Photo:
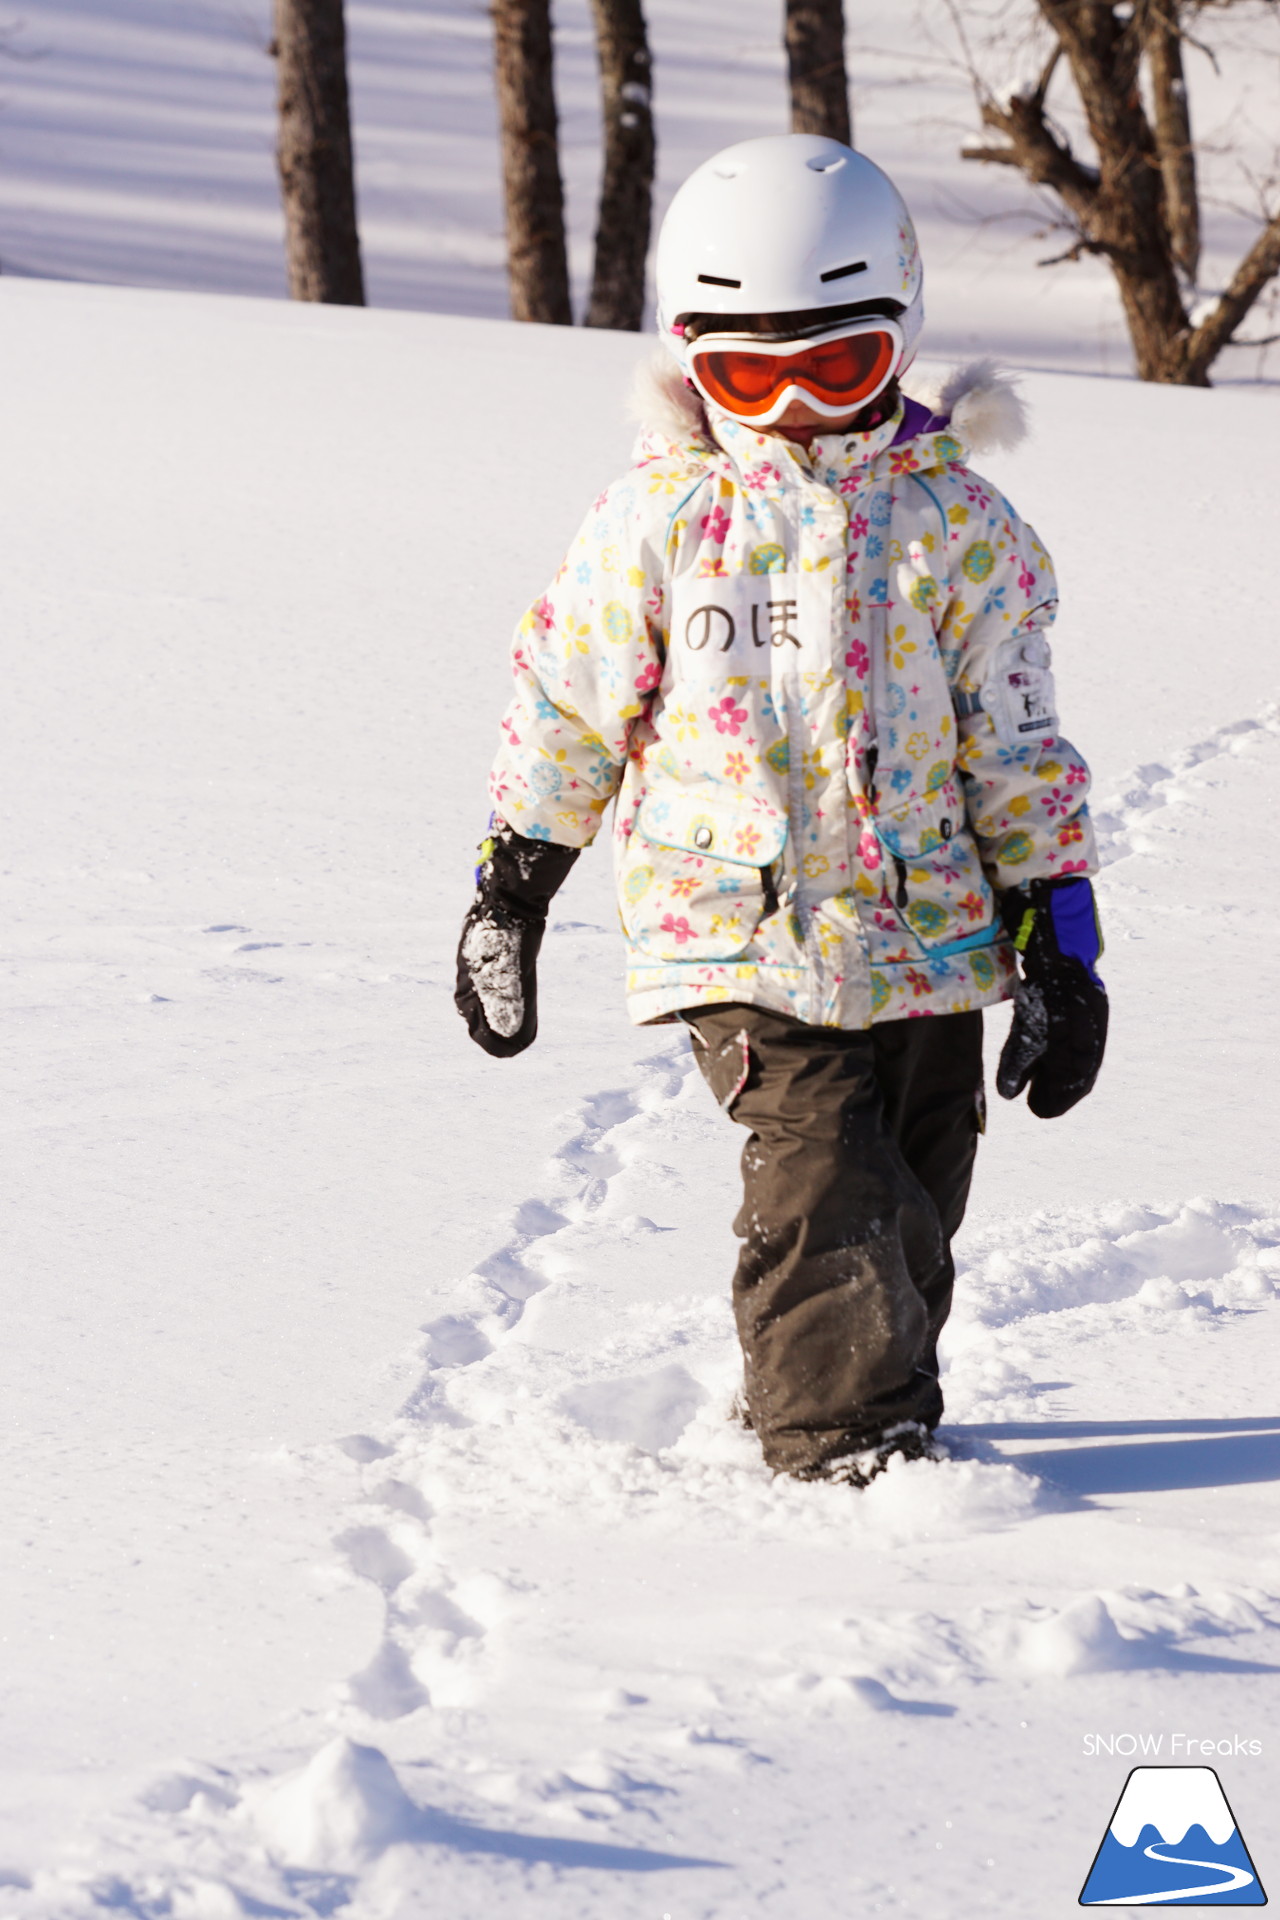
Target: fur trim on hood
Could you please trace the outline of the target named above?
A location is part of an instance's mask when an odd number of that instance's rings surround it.
[[[902,391],[929,408],[936,419],[936,431],[949,421],[971,451],[980,454],[994,450],[1011,450],[1024,440],[1028,431],[1027,411],[1014,378],[1000,372],[991,359],[967,363],[942,377],[908,373]],[[677,363],[664,348],[642,360],[635,373],[628,412],[646,429],[675,440],[710,439],[710,429],[702,397],[686,381]]]
[[[1028,434],[1028,411],[1017,389],[1016,379],[1000,371],[992,359],[981,359],[955,368],[943,378],[907,373],[902,390],[951,424],[970,450],[979,454],[994,450],[1013,450]]]
[[[692,438],[710,439],[709,423],[701,395],[688,383],[678,365],[665,348],[659,348],[637,364],[629,396],[627,413],[644,430],[663,434],[676,441]]]

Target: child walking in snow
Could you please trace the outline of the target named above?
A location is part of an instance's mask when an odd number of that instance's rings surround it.
[[[514,648],[515,688],[490,786],[494,812],[459,950],[457,1002],[473,1038],[492,1055],[519,1053],[536,1035],[535,963],[550,901],[616,797],[615,854],[632,1020],[687,1022],[700,1068],[725,1112],[748,1129],[734,1294],[747,1415],[773,1470],[863,1484],[894,1455],[928,1455],[942,1408],[936,1347],[953,1291],[952,1239],[963,1217],[983,1114],[982,1008],[1011,996],[1016,1006],[996,1085],[1044,1118],[1062,1114],[1092,1089],[1107,1035],[1084,762],[1058,729],[1046,636],[1056,605],[1050,558],[1006,500],[967,466],[966,448],[1011,443],[1022,426],[1014,393],[981,367],[926,405],[901,390],[922,327],[922,275],[911,217],[892,183],[868,159],[829,139],[789,135],[740,143],[703,164],[676,194],[658,239],[658,325],[668,355],[635,467],[596,501],[553,585],[520,622]]]

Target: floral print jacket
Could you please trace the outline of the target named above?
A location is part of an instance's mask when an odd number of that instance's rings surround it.
[[[515,688],[490,786],[495,809],[521,834],[579,847],[591,843],[613,798],[619,907],[628,945],[628,1008],[636,1023],[671,1018],[678,1009],[724,1000],[751,1002],[814,1024],[860,1029],[891,1018],[975,1008],[1007,997],[1016,965],[995,906],[998,890],[1034,877],[1094,869],[1085,764],[1058,730],[1046,637],[1057,596],[1049,555],[999,491],[968,468],[960,435],[911,400],[869,434],[818,436],[811,450],[718,416],[680,440],[648,435],[634,469],[598,497],[551,587],[518,624],[513,653]]]

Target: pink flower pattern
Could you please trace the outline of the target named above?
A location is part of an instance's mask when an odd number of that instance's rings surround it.
[[[710,709],[709,716],[720,734],[727,733],[736,738],[749,717],[747,709],[738,706],[733,696],[728,695]]]
[[[845,657],[845,667],[851,669],[859,681],[865,680],[869,674],[870,658],[868,650],[862,640],[854,639]]]

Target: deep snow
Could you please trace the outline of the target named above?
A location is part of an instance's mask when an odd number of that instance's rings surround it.
[[[4,554],[7,1191],[0,1915],[324,1913],[687,1920],[1068,1914],[1132,1760],[1084,1746],[1090,1732],[1245,1742],[1217,1766],[1265,1885],[1278,1781],[1272,1729],[1280,1658],[1279,1211],[1271,1121],[1279,1066],[1269,853],[1280,771],[1269,547],[1279,468],[1269,395],[1162,391],[1069,375],[1028,375],[1032,442],[985,465],[1047,537],[1065,586],[1056,650],[1064,715],[1096,765],[1114,1047],[1097,1094],[1052,1125],[993,1101],[947,1346],[951,1465],[897,1468],[864,1496],[770,1481],[727,1412],[736,1370],[726,1295],[738,1148],[672,1031],[626,1026],[606,851],[578,863],[543,950],[543,1033],[530,1055],[493,1063],[469,1045],[448,998],[514,617],[548,577],[588,500],[627,457],[624,386],[643,341],[480,322],[0,281],[5,366]]]

